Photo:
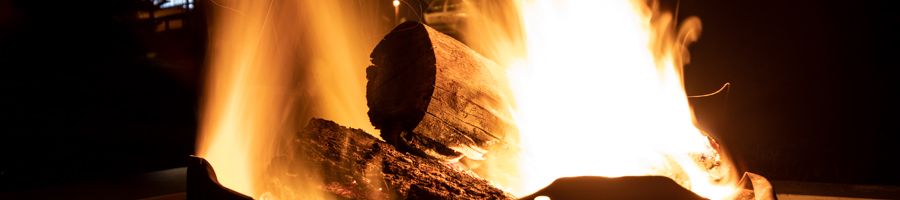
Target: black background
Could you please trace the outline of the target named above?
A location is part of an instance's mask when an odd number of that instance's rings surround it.
[[[900,23],[896,4],[889,1],[717,1],[683,0],[680,7],[681,15],[698,15],[703,23],[703,31],[699,41],[691,49],[692,63],[686,66],[687,90],[689,94],[701,94],[716,90],[723,83],[730,82],[733,86],[726,95],[705,100],[695,100],[700,122],[714,132],[733,154],[744,169],[759,173],[772,179],[851,183],[885,184],[900,185],[900,165],[895,160],[900,149],[897,144],[898,125],[897,118],[900,89],[896,83],[898,35],[896,29]]]
[[[726,94],[693,101],[701,124],[725,145],[744,170],[756,172],[773,180],[791,180],[844,183],[900,185],[900,164],[894,161],[899,151],[894,135],[900,133],[894,115],[898,114],[896,74],[898,41],[896,31],[900,24],[896,4],[889,1],[799,1],[753,0],[738,1],[682,0],[679,5],[679,16],[699,16],[704,24],[700,41],[691,47],[692,62],[685,68],[688,94],[700,94],[714,91],[725,82],[733,84]],[[160,61],[148,58],[148,40],[130,19],[133,1],[18,1],[0,1],[0,127],[0,191],[15,190],[165,169],[184,165],[184,158],[194,151],[203,69],[205,38],[197,37],[182,43],[185,56],[197,61],[182,67],[189,70],[170,70]],[[664,5],[674,7],[674,1],[664,1]]]
[[[198,102],[201,65],[172,65],[183,59],[203,61],[203,38],[193,38],[187,33],[155,34],[151,25],[143,24],[137,21],[136,12],[141,4],[141,0],[101,1],[0,1],[0,86],[0,166],[0,190],[18,190],[133,174],[184,166],[186,157],[194,151],[198,114]],[[158,49],[175,50],[178,54],[169,54]],[[149,52],[157,52],[156,59],[150,59]]]

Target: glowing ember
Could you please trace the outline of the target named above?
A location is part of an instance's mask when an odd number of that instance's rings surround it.
[[[684,21],[677,33],[671,15],[660,12],[641,1],[545,0],[533,0],[518,3],[517,8],[521,23],[507,28],[521,30],[523,36],[525,56],[509,55],[495,55],[509,66],[509,77],[516,109],[513,117],[519,132],[518,144],[517,181],[505,180],[506,186],[519,196],[536,191],[560,177],[593,175],[613,177],[632,175],[661,175],[669,177],[702,196],[715,199],[726,198],[734,193],[734,173],[726,159],[717,157],[706,136],[694,126],[693,115],[683,88],[681,70],[684,45],[695,40],[699,32],[699,20],[692,18]],[[470,32],[474,46],[489,50],[509,48],[510,43],[493,43],[489,40],[479,40],[478,32]],[[698,162],[700,155],[719,160],[720,165],[713,167]],[[506,30],[512,34],[520,30]]]

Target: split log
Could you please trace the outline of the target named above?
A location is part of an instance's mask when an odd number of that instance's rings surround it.
[[[346,128],[328,120],[312,119],[306,127],[297,134],[295,139],[283,143],[277,148],[279,153],[272,162],[269,170],[271,183],[267,188],[276,195],[285,198],[303,198],[303,196],[292,196],[298,184],[283,184],[287,183],[308,182],[311,178],[317,176],[323,181],[321,189],[339,199],[513,199],[512,196],[494,187],[486,181],[475,176],[468,172],[456,169],[435,160],[397,151],[390,145],[358,129]],[[304,176],[304,170],[317,169],[315,176]]]
[[[369,108],[368,114],[373,125],[380,130],[383,139],[401,150],[428,155],[446,160],[458,159],[463,155],[472,159],[481,159],[486,150],[502,138],[502,131],[506,127],[504,114],[500,91],[501,84],[490,70],[499,68],[496,64],[454,39],[418,22],[406,22],[396,27],[377,45],[371,54],[372,64],[367,70],[367,104]]]

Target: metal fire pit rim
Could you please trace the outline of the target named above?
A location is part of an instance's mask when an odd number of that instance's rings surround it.
[[[218,181],[214,170],[208,161],[200,156],[190,155],[188,158],[186,187],[187,199],[192,200],[220,199],[233,200],[252,200],[253,198],[230,189],[222,185]]]

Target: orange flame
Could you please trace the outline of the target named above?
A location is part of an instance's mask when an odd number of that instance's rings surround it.
[[[342,124],[363,129],[377,137],[378,133],[369,123],[365,98],[365,68],[369,62],[368,55],[370,51],[391,26],[392,20],[377,17],[390,12],[390,2],[352,2],[301,0],[283,1],[270,0],[258,1],[216,0],[211,2],[213,20],[209,50],[209,71],[197,154],[209,160],[216,171],[219,180],[224,186],[247,195],[263,199],[289,199],[296,196],[311,199],[322,198],[318,180],[304,180],[300,182],[291,182],[290,174],[278,171],[289,166],[269,166],[276,152],[274,148],[277,141],[286,141],[313,116],[330,119]],[[275,194],[269,192],[275,178],[292,191]],[[293,171],[307,171],[313,175],[316,169],[293,169]]]
[[[677,27],[671,14],[658,11],[656,4],[648,5],[643,1],[628,0],[610,1],[578,0],[528,0],[514,2],[515,11],[505,11],[519,17],[511,20],[509,16],[478,12],[466,36],[471,45],[508,66],[514,111],[513,118],[518,130],[518,137],[506,140],[518,150],[515,160],[504,159],[488,160],[488,162],[515,162],[516,168],[486,170],[485,176],[517,195],[524,195],[538,190],[559,177],[594,175],[612,177],[634,175],[661,175],[669,177],[702,196],[715,199],[726,198],[734,194],[736,174],[725,157],[719,157],[707,138],[694,124],[694,118],[683,87],[682,68],[687,56],[685,46],[699,37],[700,19],[690,17]],[[497,40],[497,30],[491,31],[489,25],[506,24],[501,32],[511,36],[520,36],[521,41]],[[719,164],[713,168],[698,161],[702,156],[718,160]]]
[[[696,17],[685,21],[677,28],[671,16],[639,1],[551,0],[524,0],[510,4],[512,9],[478,13],[473,16],[472,28],[466,35],[470,45],[509,68],[510,106],[516,108],[513,117],[519,134],[504,139],[513,146],[487,159],[485,177],[519,195],[530,193],[560,177],[589,175],[608,176],[643,175],[662,175],[670,177],[698,194],[715,199],[727,197],[734,191],[734,173],[724,156],[718,172],[697,164],[695,157],[714,151],[701,131],[694,126],[693,115],[684,92],[681,71],[686,52],[683,46],[697,38],[700,26]],[[358,1],[346,6],[337,1],[296,0],[290,1],[211,1],[217,6],[210,50],[210,70],[198,154],[211,162],[224,185],[239,192],[264,199],[291,197],[266,193],[264,171],[273,155],[273,143],[292,134],[312,116],[319,116],[378,135],[367,120],[364,93],[364,68],[368,63],[368,53],[390,26],[391,18],[378,21],[380,14],[374,1]],[[301,183],[291,183],[292,193],[312,198],[321,198],[315,179]],[[390,13],[393,2],[383,1],[386,13]]]

